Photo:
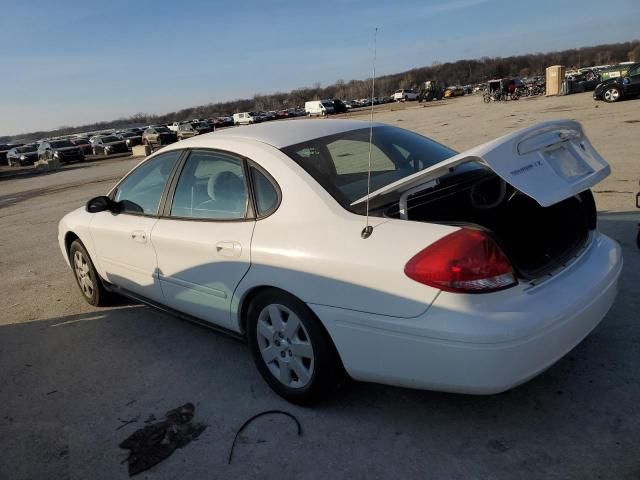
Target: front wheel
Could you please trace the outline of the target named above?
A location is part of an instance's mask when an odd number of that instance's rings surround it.
[[[616,87],[609,87],[604,91],[603,96],[604,101],[611,103],[618,101],[621,97],[621,93],[619,89]]]
[[[289,294],[278,290],[265,290],[252,301],[248,309],[248,321],[247,328],[248,342],[257,368],[263,378],[274,391],[288,401],[299,404],[306,404],[314,402],[333,391],[345,376],[336,350],[329,336],[318,319],[306,304]]]
[[[105,306],[108,302],[109,294],[105,289],[85,248],[80,240],[75,240],[71,245],[69,253],[70,260],[76,280],[85,300],[90,304],[94,306]]]

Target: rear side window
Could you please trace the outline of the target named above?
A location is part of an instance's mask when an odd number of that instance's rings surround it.
[[[260,217],[267,216],[275,210],[278,204],[278,193],[275,187],[269,179],[264,174],[254,167],[250,167],[257,210],[257,215]]]
[[[159,155],[145,162],[126,177],[117,188],[114,198],[115,202],[121,202],[123,213],[128,213],[152,215],[157,215],[159,204],[170,174],[182,152],[176,150]]]
[[[247,188],[241,161],[234,157],[223,153],[204,151],[193,151],[186,162],[177,184],[171,209],[170,215],[176,217],[222,220],[241,219],[246,217],[248,202]]]

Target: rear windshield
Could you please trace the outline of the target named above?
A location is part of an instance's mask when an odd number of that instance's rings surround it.
[[[86,145],[84,144],[89,144],[89,141],[86,139],[80,138],[78,138],[73,140],[73,141],[75,144]]]
[[[108,137],[103,137],[102,140],[103,143],[108,143],[120,141],[120,138],[119,138],[115,136],[106,136]]]
[[[284,148],[281,150],[302,167],[342,205],[352,211],[358,211],[360,207],[353,209],[350,204],[366,195],[369,158],[369,128],[363,128],[325,137],[318,138]],[[372,192],[402,178],[406,177],[453,156],[456,152],[434,141],[413,132],[390,126],[373,127],[371,153],[371,188]]]

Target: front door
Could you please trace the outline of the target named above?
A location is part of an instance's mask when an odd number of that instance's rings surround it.
[[[178,180],[167,217],[159,219],[150,236],[157,255],[158,275],[166,304],[178,310],[224,327],[230,327],[230,312],[233,293],[250,266],[250,244],[255,223],[250,212],[248,190],[242,160],[228,154],[204,150],[196,150],[191,153],[185,164]]]
[[[155,157],[143,163],[129,174],[117,187],[111,198],[121,204],[121,212],[116,214],[107,211],[94,214],[90,224],[90,230],[100,270],[107,281],[125,289],[153,300],[161,302],[163,298],[157,275],[156,253],[151,242],[151,232],[156,223],[160,201],[170,175],[180,155],[180,151],[172,151]]]

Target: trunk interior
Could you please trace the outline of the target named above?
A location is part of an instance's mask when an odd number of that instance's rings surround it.
[[[438,185],[408,197],[407,208],[409,220],[459,225],[473,225],[489,230],[512,262],[519,276],[526,279],[535,279],[556,269],[572,257],[584,246],[590,230],[596,229],[596,210],[593,195],[589,190],[548,207],[542,207],[533,199],[521,193],[505,182],[489,169],[482,168],[468,172],[442,177]],[[399,217],[399,205],[395,204],[384,211],[385,216]]]

